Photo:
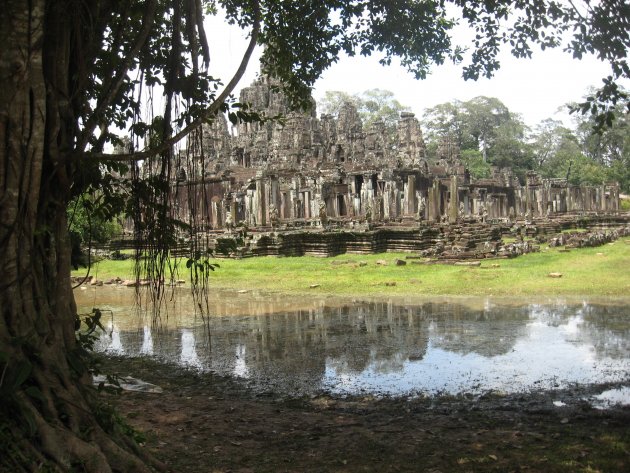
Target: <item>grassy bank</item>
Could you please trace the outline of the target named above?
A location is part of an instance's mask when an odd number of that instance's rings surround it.
[[[436,264],[412,264],[415,260],[407,260],[406,266],[395,266],[395,258],[404,259],[408,254],[386,253],[374,255],[343,255],[332,258],[302,257],[263,257],[238,260],[219,260],[220,268],[210,275],[213,287],[271,291],[293,294],[327,294],[343,296],[416,295],[479,295],[512,296],[545,295],[630,296],[630,238],[625,238],[598,248],[573,249],[567,252],[552,249],[511,259],[482,260],[481,266],[477,267]],[[115,277],[130,278],[133,272],[133,261],[102,261],[91,270],[100,280]],[[179,278],[188,279],[184,263],[180,265]],[[550,278],[548,273],[562,273],[562,278]],[[86,273],[83,269],[72,274],[78,276]],[[376,264],[383,261],[386,265]]]

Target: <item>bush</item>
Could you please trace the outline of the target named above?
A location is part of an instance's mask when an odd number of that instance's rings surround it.
[[[489,178],[491,174],[491,167],[489,163],[484,161],[481,152],[476,150],[466,149],[461,151],[461,157],[462,161],[470,173],[472,177],[477,179],[484,178]]]
[[[72,266],[76,269],[80,266],[87,266],[87,256],[83,253],[82,248],[96,243],[106,243],[122,231],[122,226],[113,218],[106,218],[102,208],[94,204],[94,200],[85,195],[77,198],[70,203],[67,210],[68,220],[68,229],[72,246],[71,259]]]

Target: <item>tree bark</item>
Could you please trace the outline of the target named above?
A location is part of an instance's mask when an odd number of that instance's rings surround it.
[[[128,452],[129,445],[121,438],[117,442],[99,426],[89,401],[92,390],[88,373],[69,363],[69,357],[76,348],[75,325],[76,309],[70,283],[70,252],[65,208],[70,195],[72,169],[63,157],[71,152],[75,123],[71,111],[69,66],[70,56],[68,15],[61,2],[5,0],[0,11],[0,175],[0,266],[2,273],[0,284],[0,426],[2,430],[0,453],[0,471],[36,471],[44,464],[59,471],[70,471],[75,468],[91,472],[130,471],[150,471],[137,456]]]

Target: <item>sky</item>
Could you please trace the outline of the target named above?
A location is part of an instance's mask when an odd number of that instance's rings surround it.
[[[353,94],[376,88],[392,91],[399,102],[410,107],[417,117],[421,119],[424,109],[457,99],[463,101],[482,95],[499,98],[512,112],[520,114],[527,125],[533,127],[543,119],[552,118],[564,121],[569,127],[572,121],[565,109],[558,111],[562,105],[580,100],[591,86],[599,86],[603,77],[610,74],[609,66],[590,56],[576,61],[568,54],[558,49],[542,51],[535,49],[532,59],[516,59],[507,52],[502,52],[500,58],[502,66],[492,79],[481,78],[477,81],[463,81],[461,67],[450,64],[434,67],[426,80],[417,80],[400,65],[381,66],[378,62],[378,57],[343,57],[322,75],[315,85],[313,95],[317,101],[329,90],[341,91]],[[211,48],[211,74],[222,79],[226,84],[237,68],[247,44],[246,33],[235,26],[229,28],[219,16],[206,18],[206,29]],[[248,85],[255,79],[258,72],[259,50],[252,58],[247,71],[237,90]],[[467,31],[462,27],[455,35],[457,44],[466,44]]]

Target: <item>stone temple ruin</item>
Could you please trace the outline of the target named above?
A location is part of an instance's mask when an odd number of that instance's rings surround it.
[[[316,116],[315,107],[308,113],[291,111],[285,98],[272,79],[261,77],[241,92],[240,101],[269,116],[284,115],[284,122],[240,123],[231,132],[223,116],[203,128],[201,144],[195,154],[202,156],[194,176],[179,168],[175,185],[178,211],[183,217],[191,205],[205,209],[202,224],[207,234],[223,239],[239,223],[248,226],[250,236],[243,254],[331,254],[396,250],[417,251],[443,247],[462,254],[488,247],[488,242],[500,239],[502,228],[545,221],[551,232],[579,219],[597,222],[619,218],[619,187],[614,183],[594,187],[570,185],[565,179],[543,179],[534,172],[528,172],[524,184],[508,169],[493,169],[489,179],[473,179],[460,161],[458,148],[445,140],[439,148],[437,162],[429,162],[419,122],[413,113],[403,112],[393,135],[381,121],[365,127],[354,106],[348,103],[343,105],[337,118],[328,115]]]

